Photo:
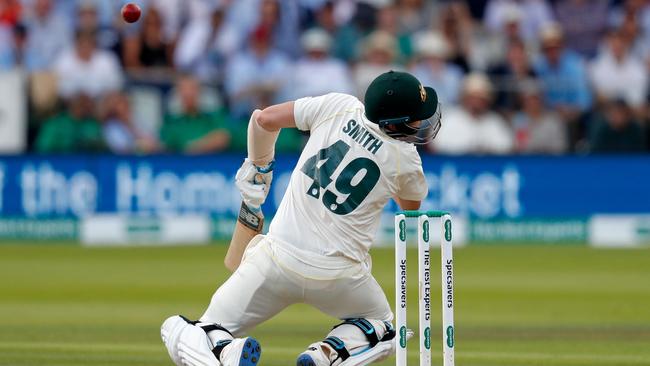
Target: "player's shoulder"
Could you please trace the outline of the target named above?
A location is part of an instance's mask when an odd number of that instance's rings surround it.
[[[363,108],[363,103],[356,97],[352,95],[343,93],[339,93],[333,92],[334,93],[329,93],[322,96],[323,100],[327,103],[331,103],[333,105],[341,107],[354,108]]]
[[[294,102],[294,115],[297,127],[302,130],[312,130],[321,125],[325,122],[334,120],[338,121],[340,117],[348,113],[363,113],[363,104],[355,97],[351,95],[342,93],[330,93],[315,97],[306,97],[298,99]]]
[[[325,110],[330,111],[334,110],[347,109],[363,108],[363,104],[359,99],[352,95],[341,93],[330,93],[313,97],[308,96],[298,99],[295,102],[296,108],[302,109],[303,108],[308,109]]]

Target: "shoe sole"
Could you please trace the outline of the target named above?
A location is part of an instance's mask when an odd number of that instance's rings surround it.
[[[258,341],[252,337],[248,337],[246,340],[241,353],[240,359],[239,366],[255,366],[258,364],[261,357],[261,347]]]
[[[315,362],[313,361],[312,357],[306,354],[303,354],[298,357],[296,365],[299,366],[316,366]]]

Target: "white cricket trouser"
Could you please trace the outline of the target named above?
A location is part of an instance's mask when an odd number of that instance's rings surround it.
[[[326,314],[340,319],[353,318],[361,318],[392,321],[393,315],[385,294],[370,272],[370,265],[353,261],[346,258],[337,258],[321,256],[277,243],[269,238],[260,235],[253,239],[249,245],[240,266],[222,286],[217,289],[208,308],[200,320],[204,322],[220,324],[237,336],[241,336],[247,331],[276,314],[291,304],[298,303],[310,304]]]

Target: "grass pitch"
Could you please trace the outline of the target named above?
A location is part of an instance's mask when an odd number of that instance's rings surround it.
[[[195,318],[201,314],[215,289],[228,275],[222,265],[225,247],[131,248],[89,249],[71,245],[0,245],[0,365],[22,366],[125,365],[171,365],[159,337],[159,325],[167,315],[179,313]],[[521,246],[481,246],[456,249],[456,359],[459,366],[596,365],[650,365],[650,250],[598,250],[585,247]],[[336,321],[305,306],[294,306],[252,332],[263,345],[262,365],[294,365],[296,356],[311,342],[322,338]],[[393,250],[379,249],[374,251],[374,274],[393,300]],[[409,288],[409,327],[417,327],[417,308],[416,251],[409,252],[411,266]],[[441,364],[440,307],[435,305],[432,338],[435,364]],[[417,364],[417,341],[409,342],[409,363]],[[439,281],[433,281],[433,298],[439,302]],[[432,266],[432,277],[438,278],[437,266]],[[395,364],[393,358],[382,365]]]

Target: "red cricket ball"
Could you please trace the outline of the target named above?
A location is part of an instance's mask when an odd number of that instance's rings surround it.
[[[128,23],[133,23],[139,20],[139,19],[141,15],[141,10],[139,6],[133,3],[126,3],[128,4],[124,5],[121,11],[123,19]]]

